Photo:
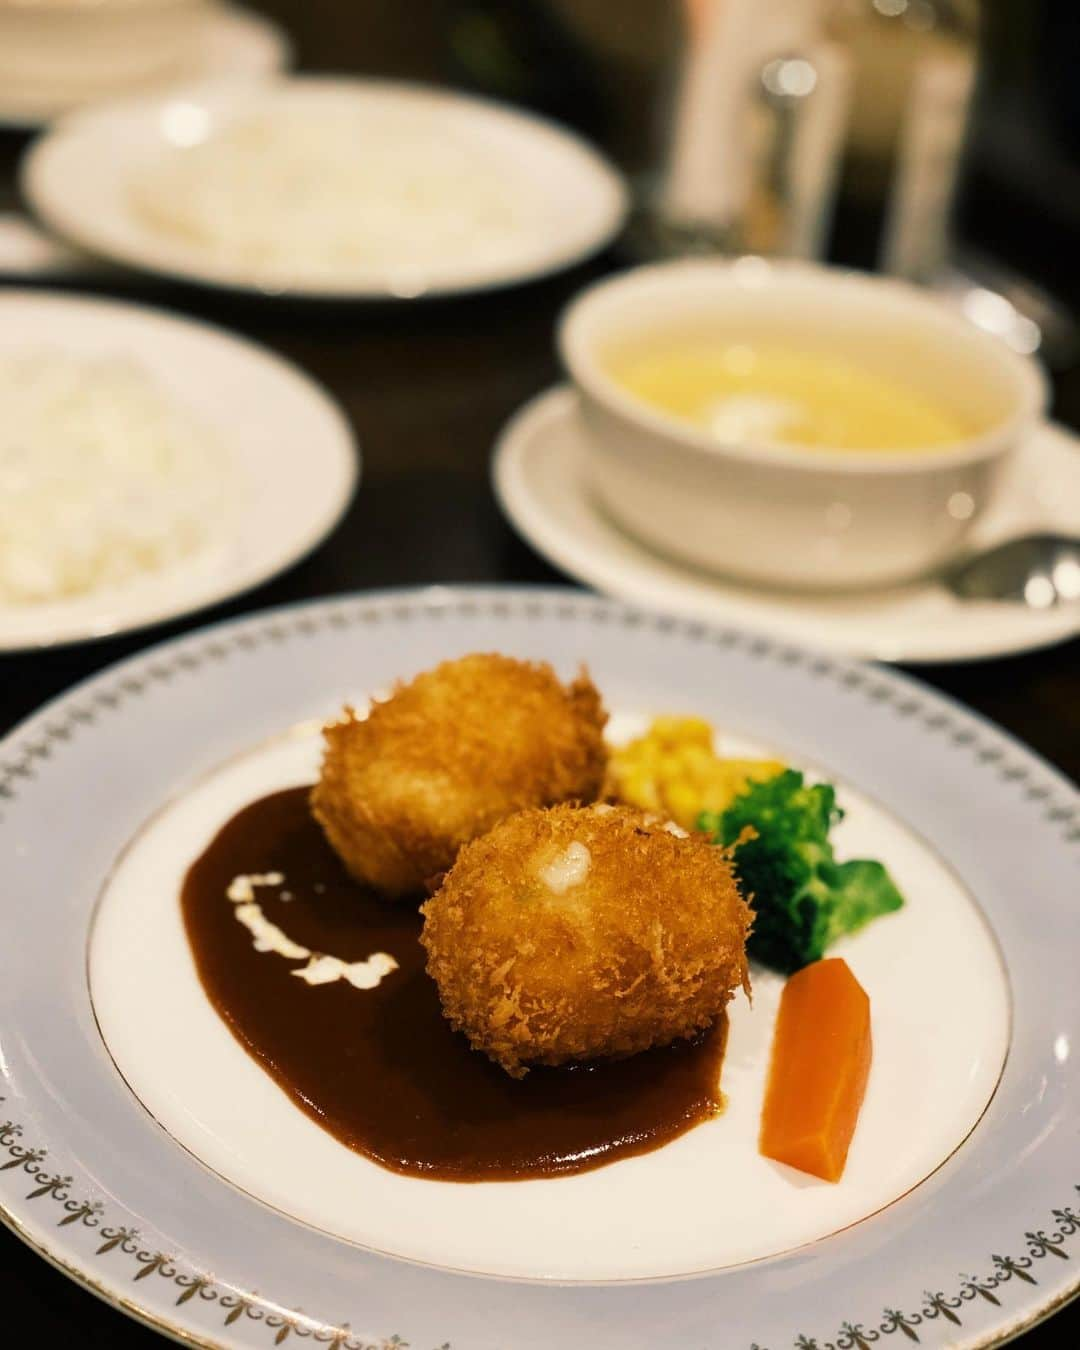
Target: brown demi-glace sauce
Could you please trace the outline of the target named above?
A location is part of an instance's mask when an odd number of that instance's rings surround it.
[[[183,914],[195,962],[208,997],[236,1037],[300,1108],[347,1146],[400,1173],[454,1181],[513,1180],[586,1170],[657,1147],[717,1113],[726,1020],[702,1038],[620,1061],[532,1071],[522,1080],[513,1080],[454,1032],[442,1016],[436,987],[424,970],[420,916],[413,905],[381,901],[349,878],[309,813],[307,787],[277,792],[249,805],[228,822],[189,870],[182,891]],[[298,944],[353,962],[385,950],[400,964],[373,990],[358,990],[345,981],[313,987],[290,974],[307,962],[255,951],[250,933],[236,918],[225,891],[236,875],[276,872],[286,877],[281,886],[259,886],[255,895],[266,916]]]

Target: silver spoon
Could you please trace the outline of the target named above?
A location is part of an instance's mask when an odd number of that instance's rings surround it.
[[[944,575],[945,584],[961,598],[1006,601],[1023,604],[1036,609],[1044,609],[1060,603],[1080,601],[1080,539],[1046,534],[1013,539],[954,564]]]

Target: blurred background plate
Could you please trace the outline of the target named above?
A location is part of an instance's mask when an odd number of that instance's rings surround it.
[[[561,385],[537,397],[512,419],[499,438],[493,462],[494,488],[504,512],[523,537],[548,560],[577,579],[610,595],[712,622],[737,622],[792,641],[861,657],[911,663],[972,661],[1045,647],[1080,634],[1080,605],[1062,605],[1041,610],[1013,603],[960,601],[935,579],[887,589],[833,595],[759,589],[693,569],[654,553],[619,528],[592,499],[583,475],[583,434],[575,392]],[[977,527],[976,546],[1043,530],[1069,532],[1080,517],[1080,442],[1065,428],[1046,422],[1020,451],[1011,469],[1012,483]]]
[[[227,463],[231,498],[204,549],[125,583],[56,601],[0,604],[0,653],[110,636],[186,614],[254,587],[304,557],[333,530],[353,495],[360,468],[352,434],[334,401],[296,367],[254,344],[203,323],[169,316],[152,308],[95,299],[10,290],[0,294],[0,360],[45,352],[82,361],[113,361],[148,378],[176,409],[213,437]]]
[[[543,120],[478,98],[392,81],[304,78],[253,87],[222,84],[97,107],[62,122],[32,149],[22,168],[26,197],[44,222],[68,240],[111,260],[186,281],[264,293],[351,300],[394,299],[488,289],[547,275],[595,253],[620,231],[628,202],[621,176],[583,140]],[[169,171],[184,173],[184,152],[203,153],[220,132],[229,161],[214,165],[212,194],[193,202],[206,184],[209,161],[203,157],[191,193]],[[385,215],[387,193],[402,193],[397,231],[413,231],[409,246],[401,248]],[[295,234],[278,248],[258,231],[276,229],[281,218]],[[416,222],[427,218],[446,248],[431,250]],[[490,233],[474,218],[477,198],[493,220]],[[336,169],[326,147],[336,142],[344,150]],[[371,255],[364,257],[363,230],[373,239]],[[455,238],[454,211],[462,216]]]
[[[142,92],[150,93],[157,87],[179,80],[186,82],[226,78],[243,80],[268,76],[287,68],[292,62],[292,47],[284,30],[267,17],[233,6],[216,6],[199,15],[191,46],[178,66],[170,69],[159,78],[146,81]],[[0,129],[33,130],[88,101],[85,92],[58,84],[43,86],[32,82],[23,87],[9,81],[0,82]]]

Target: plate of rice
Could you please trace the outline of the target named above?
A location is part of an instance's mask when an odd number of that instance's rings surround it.
[[[236,595],[271,577],[311,551],[335,526],[352,496],[358,476],[358,457],[349,426],[332,400],[300,371],[269,352],[200,322],[177,318],[150,308],[89,298],[11,291],[0,297],[0,650],[13,651],[100,638],[170,619]]]
[[[565,128],[492,101],[423,85],[386,80],[297,77],[249,84],[209,83],[160,95],[103,104],[63,120],[29,152],[22,166],[22,185],[33,208],[52,230],[106,259],[188,281],[266,294],[346,300],[402,300],[485,290],[541,277],[580,261],[609,243],[623,225],[629,199],[623,178],[596,150]]]

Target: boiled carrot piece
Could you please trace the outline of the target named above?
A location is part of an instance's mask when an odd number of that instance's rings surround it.
[[[774,1035],[770,1070],[762,1117],[759,1150],[765,1156],[834,1183],[841,1177],[865,1092],[872,1056],[870,1000],[842,958],[830,958],[808,965],[789,978],[783,990]]]

